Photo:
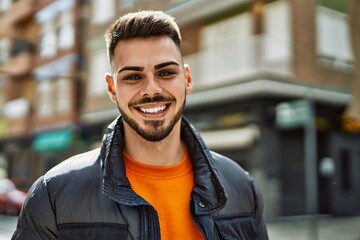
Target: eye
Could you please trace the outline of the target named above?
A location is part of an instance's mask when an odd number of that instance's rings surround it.
[[[139,75],[135,74],[130,74],[132,75],[127,75],[123,77],[123,80],[135,81],[141,79],[141,77]]]
[[[170,77],[174,75],[176,73],[174,71],[168,70],[164,70],[160,72],[159,72],[158,76],[161,77],[166,77],[164,78],[169,77]]]

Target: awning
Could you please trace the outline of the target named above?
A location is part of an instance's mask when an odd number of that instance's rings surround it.
[[[187,98],[187,107],[191,107],[204,106],[212,104],[218,104],[222,102],[227,102],[233,100],[247,99],[253,97],[260,97],[269,96],[290,98],[294,99],[308,97],[318,102],[322,102],[328,104],[344,106],[348,104],[352,98],[350,93],[334,91],[330,89],[321,88],[317,88],[310,86],[266,79],[259,79],[253,81],[245,82],[234,85],[225,86],[192,93]],[[310,95],[306,93],[311,93]]]
[[[73,135],[71,130],[60,130],[62,131],[49,132],[40,134],[35,137],[33,141],[32,146],[33,150],[39,153],[41,153],[53,151],[59,151],[64,150],[69,148],[72,142],[72,135]]]
[[[222,130],[204,132],[200,132],[202,137],[204,141],[210,149],[219,150],[233,149],[235,148],[239,149],[248,147],[255,143],[256,140],[259,139],[261,134],[258,126],[254,124],[249,125],[241,128]]]

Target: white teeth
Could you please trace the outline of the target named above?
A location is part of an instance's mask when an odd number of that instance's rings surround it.
[[[166,105],[162,105],[164,106],[160,106],[152,108],[145,108],[141,107],[140,110],[145,113],[157,113],[162,111],[166,109]]]

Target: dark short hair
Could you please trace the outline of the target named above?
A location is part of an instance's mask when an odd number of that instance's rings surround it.
[[[129,13],[117,19],[106,31],[104,35],[105,39],[108,57],[110,63],[112,66],[113,55],[114,57],[114,51],[119,41],[127,39],[143,38],[147,38],[161,36],[167,36],[171,38],[179,50],[181,50],[181,36],[179,28],[175,21],[173,17],[161,11],[143,10],[141,11]]]

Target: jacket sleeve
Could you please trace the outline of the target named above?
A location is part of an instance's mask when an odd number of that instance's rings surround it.
[[[17,228],[12,237],[13,240],[38,240],[42,239],[46,240],[57,239],[57,227],[55,213],[50,200],[47,187],[47,183],[44,177],[40,177],[32,186],[29,191],[27,198],[24,203],[23,208],[19,216],[17,224]]]
[[[270,239],[268,237],[267,229],[265,221],[263,214],[264,208],[264,204],[261,192],[258,186],[252,177],[251,176],[251,180],[254,194],[255,208],[254,216],[256,225],[257,225],[258,231],[259,233],[257,238],[255,239],[258,240],[266,240]]]

